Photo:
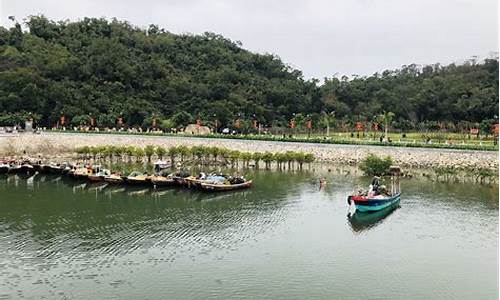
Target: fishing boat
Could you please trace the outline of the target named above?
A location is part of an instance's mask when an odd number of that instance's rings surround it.
[[[0,174],[4,174],[8,173],[10,166],[9,162],[7,161],[0,161]]]
[[[171,166],[170,162],[164,161],[156,161],[154,164],[154,172],[156,173],[160,173],[165,170],[171,168],[172,164]]]
[[[383,209],[373,212],[367,213],[355,213],[352,215],[348,215],[348,221],[351,227],[354,232],[360,232],[368,230],[382,223],[384,219],[391,215],[391,213],[399,208],[398,202],[394,204],[389,206]]]
[[[200,179],[198,175],[198,177],[194,176],[190,176],[183,178],[184,184],[186,186],[189,188],[199,188],[204,180],[205,179]]]
[[[43,165],[42,166],[42,172],[46,174],[62,174],[64,167],[61,165],[53,163],[49,163],[51,164]]]
[[[36,162],[38,163],[33,164],[34,171],[35,171],[41,174],[43,173],[43,164],[40,162]]]
[[[191,181],[194,177],[189,174],[190,173],[184,170],[180,170],[180,171],[170,175],[176,185],[181,186],[187,186],[190,179]]]
[[[156,187],[159,186],[171,186],[175,184],[175,180],[170,176],[156,175],[154,175],[149,177],[150,182]]]
[[[88,179],[93,182],[101,182],[105,181],[105,177],[111,175],[111,174],[110,170],[106,169],[104,169],[98,168],[100,169],[96,169],[96,173],[95,173],[88,175]]]
[[[138,171],[133,171],[132,173],[125,177],[124,178],[124,179],[127,184],[134,185],[145,185],[149,184],[149,178],[148,174],[145,174]]]
[[[92,175],[93,173],[93,169],[89,166],[85,167],[83,167],[75,169],[72,175],[75,179],[87,179],[89,175]]]
[[[124,180],[121,175],[115,174],[109,174],[111,175],[104,176],[104,181],[111,184],[120,184],[124,182]]]
[[[239,189],[249,188],[252,184],[252,180],[246,180],[240,176],[234,176],[218,174],[211,174],[207,176],[203,173],[199,173],[201,174],[196,178],[190,177],[186,178],[188,186],[206,191],[229,191]]]
[[[75,169],[75,167],[74,166],[68,163],[64,163],[62,166],[62,169],[61,174],[65,175],[69,175],[71,171]]]
[[[154,187],[165,186],[171,186],[176,184],[175,180],[173,178],[173,174],[169,174],[168,168],[169,169],[170,168],[170,164],[166,162],[160,161],[159,161],[155,163],[154,168],[154,175],[148,177],[149,181],[153,184]]]
[[[35,172],[34,167],[30,164],[23,162],[24,163],[10,165],[9,169],[8,169],[7,173],[14,174],[32,174]]]
[[[231,184],[230,182],[229,184],[223,183],[211,183],[201,182],[200,187],[202,190],[214,192],[219,191],[228,191],[240,189],[250,188],[252,184],[252,180],[248,180],[241,183]]]
[[[368,192],[360,191],[356,194],[348,196],[347,202],[349,206],[354,205],[356,210],[360,212],[373,212],[381,210],[397,204],[399,203],[401,194],[400,187],[400,168],[396,166],[391,166],[389,172],[391,175],[391,189],[389,192],[384,186],[380,185],[378,176],[374,178]]]

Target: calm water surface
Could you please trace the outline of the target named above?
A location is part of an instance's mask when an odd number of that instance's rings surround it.
[[[347,218],[346,196],[358,186],[365,186],[371,179],[335,174],[327,175],[328,184],[325,190],[318,190],[317,181],[320,175],[306,172],[292,174],[262,171],[253,173],[254,186],[251,190],[222,194],[209,194],[177,189],[154,190],[112,187],[98,188],[52,177],[39,175],[29,180],[17,177],[0,177],[0,299],[212,299],[229,298],[252,299],[498,299],[498,187],[445,184],[413,179],[402,181],[403,197],[399,208],[379,215]]]

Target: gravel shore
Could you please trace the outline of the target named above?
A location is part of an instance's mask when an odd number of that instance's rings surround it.
[[[420,168],[429,168],[441,166],[449,166],[469,168],[483,168],[498,170],[498,152],[484,151],[436,149],[370,146],[362,145],[344,145],[262,141],[200,138],[123,135],[99,134],[55,133],[45,132],[41,134],[21,134],[14,136],[0,136],[0,156],[7,157],[25,155],[40,155],[45,156],[66,154],[76,147],[85,146],[110,145],[144,146],[149,145],[168,147],[181,145],[192,146],[199,145],[225,147],[234,150],[254,152],[266,152],[302,151],[308,153],[313,153],[318,161],[341,165],[354,165],[370,153],[380,156],[390,155],[396,163],[403,167]]]

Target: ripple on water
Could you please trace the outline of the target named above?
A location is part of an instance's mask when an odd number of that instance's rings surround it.
[[[92,295],[96,298],[118,298],[140,296],[146,298],[156,298],[160,295],[172,298],[280,298],[284,294],[316,298],[399,298],[410,293],[427,298],[432,295],[442,298],[456,298],[457,290],[469,296],[461,287],[469,281],[483,290],[479,295],[492,295],[488,279],[478,282],[470,273],[491,271],[489,266],[477,261],[478,266],[468,262],[470,258],[479,256],[499,260],[490,250],[498,248],[498,206],[492,205],[491,192],[476,187],[473,193],[438,184],[407,186],[400,208],[387,217],[356,233],[346,219],[345,195],[355,188],[352,178],[332,176],[326,189],[318,192],[314,177],[271,173],[272,178],[256,179],[256,185],[252,190],[235,193],[209,195],[174,190],[166,193],[146,191],[131,195],[124,191],[77,191],[64,197],[66,189],[73,189],[60,184],[54,189],[46,188],[57,183],[48,181],[31,191],[29,199],[22,198],[23,191],[18,184],[15,188],[1,187],[13,197],[0,200],[0,297],[13,298],[44,296],[48,298],[80,298],[84,295]],[[371,285],[373,274],[394,278],[396,285],[384,289]],[[371,292],[349,291],[343,282],[367,281]],[[422,286],[428,286],[429,294]]]

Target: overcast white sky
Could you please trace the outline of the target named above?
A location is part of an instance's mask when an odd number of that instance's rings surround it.
[[[422,64],[459,62],[472,56],[486,57],[492,52],[498,52],[498,0],[281,0],[144,0],[138,1],[120,0],[25,0],[0,0],[0,25],[11,26],[8,16],[13,15],[19,20],[34,14],[42,14],[54,20],[75,20],[85,17],[116,17],[141,27],[154,23],[173,33],[200,33],[211,31],[242,42],[244,48],[261,53],[267,52],[277,54],[287,63],[303,71],[305,78],[319,78],[351,74],[366,75],[412,63]]]

